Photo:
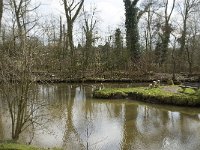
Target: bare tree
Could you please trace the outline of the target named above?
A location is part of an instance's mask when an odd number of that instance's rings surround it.
[[[91,12],[88,12],[84,10],[83,13],[83,29],[85,37],[85,44],[83,52],[83,59],[84,61],[83,66],[87,71],[87,67],[89,67],[89,64],[93,64],[95,59],[95,55],[93,47],[93,44],[97,38],[96,36],[95,38],[95,32],[94,32],[97,25],[97,21],[98,23],[96,16],[96,14],[97,12],[95,7],[91,9]]]
[[[32,108],[30,104],[29,100],[34,98],[30,95],[32,91],[31,88],[33,79],[31,74],[33,66],[33,47],[28,42],[28,33],[35,25],[35,21],[28,20],[28,12],[30,12],[29,7],[31,0],[9,0],[8,2],[10,10],[13,15],[13,28],[12,28],[14,36],[15,37],[13,42],[16,43],[15,46],[18,51],[18,56],[10,57],[7,53],[3,53],[3,55],[0,64],[0,68],[1,72],[0,74],[3,84],[1,87],[2,92],[4,97],[7,101],[12,123],[12,140],[18,140],[20,134],[33,122],[32,118],[35,112],[35,108],[31,109]],[[27,26],[31,24],[34,25]]]
[[[84,0],[81,0],[77,2],[74,0],[63,0],[64,7],[66,19],[67,21],[67,38],[66,40],[68,44],[66,45],[68,45],[68,49],[70,53],[71,61],[71,65],[75,65],[75,61],[76,61],[74,48],[73,33],[74,22],[75,22],[77,18],[84,3]]]
[[[175,80],[176,78],[175,74],[176,72],[176,62],[177,64],[176,60],[177,61],[176,57],[176,53],[177,41],[177,36],[174,34],[171,35],[174,37],[173,42],[171,42],[172,48],[173,46],[171,55],[172,57],[172,66],[173,64],[172,71],[172,80]]]
[[[160,61],[165,62],[166,54],[168,50],[168,45],[170,40],[170,36],[172,29],[170,22],[171,17],[175,6],[175,0],[173,0],[172,7],[169,13],[168,14],[169,5],[168,7],[169,3],[169,0],[166,0],[165,5],[164,3],[165,7],[165,14],[164,19],[165,17],[165,21],[162,31],[163,29],[162,43],[163,47],[162,60]]]
[[[146,47],[146,51],[152,51],[153,49],[153,40],[155,37],[155,17],[157,12],[160,8],[160,4],[161,5],[158,0],[147,0],[146,3],[153,4],[149,6],[147,10],[147,14],[145,18],[145,22],[144,25],[146,26],[145,33],[145,39]],[[142,4],[145,5],[147,4]]]
[[[195,55],[197,55],[199,50],[199,37],[200,39],[199,35],[199,31],[200,31],[198,24],[199,24],[198,18],[199,16],[195,14],[191,15],[193,16],[191,20],[190,18],[190,24],[188,24],[187,33],[188,33],[187,35],[185,48],[186,52],[186,56],[188,64],[188,72],[190,76],[193,72],[193,68],[195,60]]]
[[[3,4],[4,6],[3,0],[0,0],[0,36],[2,33],[1,34],[2,27],[2,23],[3,9]],[[0,37],[1,39],[0,40],[2,40],[2,37]]]
[[[172,14],[174,10],[175,6],[175,0],[173,0],[171,8],[170,7],[169,4],[169,0],[165,0],[163,4],[164,4],[164,16],[158,14],[159,22],[157,24],[157,29],[159,37],[157,41],[155,50],[157,54],[159,57],[159,65],[163,64],[166,60],[167,57],[168,47],[170,40],[170,35],[173,30],[172,25],[170,22],[171,20]],[[169,12],[169,7],[170,9],[170,11]]]
[[[187,29],[188,20],[192,13],[193,13],[198,10],[194,10],[199,7],[200,3],[200,1],[199,0],[183,0],[185,1],[180,1],[182,2],[178,3],[178,8],[182,18],[182,31],[180,41],[180,54],[182,54],[185,48],[186,43]]]

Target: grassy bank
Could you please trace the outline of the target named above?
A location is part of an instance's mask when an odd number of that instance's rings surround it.
[[[153,88],[142,87],[132,88],[121,88],[107,89],[99,90],[94,92],[93,95],[94,98],[109,99],[117,99],[126,98],[139,100],[152,103],[163,104],[167,104],[183,106],[200,106],[200,97],[198,93],[200,93],[200,92],[196,92],[195,90],[188,88],[184,90],[177,86],[161,86],[163,87]]]
[[[34,147],[29,145],[25,145],[16,143],[0,143],[0,150],[47,150],[47,149],[41,148]],[[48,150],[60,150],[62,149],[54,148],[52,149],[48,149]]]

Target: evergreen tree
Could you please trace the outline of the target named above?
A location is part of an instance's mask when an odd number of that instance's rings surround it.
[[[124,0],[125,8],[125,13],[126,21],[125,19],[126,33],[126,38],[127,48],[130,52],[131,56],[131,60],[134,62],[136,62],[140,57],[140,49],[139,40],[138,23],[138,19],[139,21],[138,14],[138,10],[137,6],[136,6],[139,0],[133,0],[135,1],[128,0]]]
[[[122,60],[123,61],[122,57],[123,59],[123,41],[121,33],[121,31],[118,27],[115,31],[114,47],[114,61],[115,65],[117,68],[118,70],[121,64],[122,67],[123,63]],[[120,59],[121,61],[119,61]]]
[[[123,46],[122,35],[121,36],[121,31],[118,27],[115,31],[115,46],[116,50],[121,50]],[[120,51],[119,53],[121,53]]]

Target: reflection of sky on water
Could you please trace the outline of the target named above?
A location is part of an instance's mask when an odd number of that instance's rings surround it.
[[[190,109],[182,108],[178,107],[172,110],[164,106],[150,105],[128,100],[114,100],[110,101],[102,100],[96,100],[91,98],[91,91],[94,86],[72,85],[61,84],[59,85],[38,85],[38,98],[47,101],[50,105],[45,108],[45,112],[49,114],[50,121],[44,125],[48,128],[44,130],[36,130],[33,144],[43,147],[70,147],[74,149],[79,149],[83,146],[86,148],[87,143],[90,149],[113,150],[119,149],[150,150],[169,150],[173,149],[180,150],[192,150],[198,149],[200,138],[200,111],[198,110],[194,111],[193,109],[190,114]],[[8,131],[9,121],[6,116],[8,116],[8,112],[0,114],[0,127],[4,128],[3,133],[0,129],[0,138],[8,137]],[[29,134],[28,132],[23,134],[22,139],[28,139]],[[188,113],[180,113],[179,110],[187,112]]]
[[[86,100],[86,97],[85,88],[81,86],[77,87],[76,87],[75,93],[75,97],[74,100],[77,101],[82,101]]]
[[[75,97],[74,99],[75,101],[73,109],[73,114],[74,126],[78,128],[76,129],[79,130],[81,137],[85,143],[88,142],[90,148],[99,148],[103,150],[104,149],[109,149],[114,147],[117,148],[116,142],[117,140],[119,144],[120,143],[121,137],[121,126],[121,122],[118,120],[121,118],[112,118],[112,114],[108,110],[112,110],[112,105],[98,104],[93,105],[91,106],[95,108],[94,111],[91,116],[91,112],[84,112],[87,108],[84,107],[88,107],[86,103],[86,89],[81,86],[82,87],[77,87],[75,91]],[[83,139],[87,139],[87,141],[85,140]]]

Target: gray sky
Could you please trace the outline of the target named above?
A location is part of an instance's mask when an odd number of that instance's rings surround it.
[[[101,20],[100,27],[101,28],[105,29],[104,30],[109,26],[113,28],[117,27],[122,21],[122,20],[124,17],[124,7],[123,0],[85,0],[85,8],[88,9],[89,9],[91,5],[95,6],[97,7],[99,19]],[[61,4],[61,0],[34,0],[37,2],[41,3],[40,9],[42,14],[43,15],[54,14],[59,15],[63,14],[64,16],[64,10],[62,5]]]

